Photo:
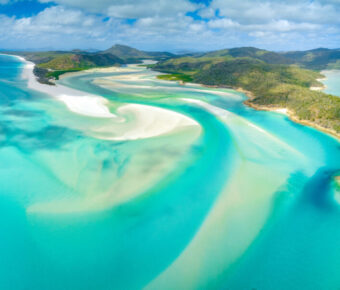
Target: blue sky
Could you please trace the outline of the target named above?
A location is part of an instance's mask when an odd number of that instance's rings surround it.
[[[257,0],[121,0],[12,0],[0,0],[0,49],[60,49],[91,48],[104,49],[116,43],[121,43],[147,50],[194,50],[199,51],[244,46],[253,46],[273,50],[301,50],[319,47],[340,48],[340,0],[288,0],[284,1],[274,0],[261,1]]]

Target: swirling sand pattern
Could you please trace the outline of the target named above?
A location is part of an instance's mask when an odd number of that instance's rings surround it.
[[[217,289],[335,289],[339,286],[340,250],[338,246],[340,235],[339,191],[333,179],[340,169],[340,145],[337,140],[313,129],[293,123],[284,114],[255,111],[242,105],[245,96],[232,90],[206,88],[192,84],[183,85],[156,79],[156,73],[139,66],[110,70],[95,70],[63,78],[55,88],[37,84],[32,77],[32,66],[13,57],[0,56],[0,129],[0,236],[0,283],[1,289]]]

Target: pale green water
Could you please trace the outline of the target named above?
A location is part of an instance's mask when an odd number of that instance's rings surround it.
[[[325,75],[326,78],[320,81],[326,86],[326,90],[322,90],[326,93],[332,94],[340,97],[340,70],[325,70],[327,71],[322,71],[322,74]]]
[[[26,82],[20,79],[21,64],[12,57],[0,56],[1,143],[0,152],[0,207],[1,211],[0,232],[0,289],[7,289],[297,289],[339,289],[340,279],[337,273],[340,268],[340,226],[339,194],[331,179],[340,169],[340,144],[335,139],[313,129],[293,123],[283,115],[267,112],[258,112],[242,105],[243,95],[231,90],[204,89],[194,85],[185,86],[156,80],[153,73],[142,68],[130,73],[134,78],[126,78],[123,73],[93,73],[62,79],[63,84],[108,98],[112,113],[123,103],[133,103],[153,105],[181,113],[197,121],[202,129],[201,133],[192,127],[158,137],[129,141],[112,141],[100,139],[102,128],[119,126],[111,120],[89,117],[73,113],[61,102],[26,88]]]

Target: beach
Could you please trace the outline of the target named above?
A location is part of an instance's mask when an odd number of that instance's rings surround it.
[[[112,130],[106,127],[96,131],[95,135],[102,139],[113,140],[133,140],[145,138],[149,138],[174,132],[189,127],[199,127],[197,122],[183,115],[176,112],[153,106],[137,104],[125,104],[119,107],[115,113],[110,112],[108,105],[109,101],[101,96],[86,93],[59,84],[53,85],[42,84],[38,82],[33,72],[34,63],[26,61],[23,57],[17,57],[26,64],[23,70],[22,77],[28,81],[29,88],[49,95],[57,99],[65,104],[69,110],[77,114],[97,118],[107,118],[111,119],[112,127],[118,130]],[[90,72],[132,72],[137,71],[132,67],[120,68],[114,67],[109,68],[91,69]],[[131,76],[122,74],[122,78],[126,80],[134,80],[139,78],[133,74]],[[131,119],[126,119],[128,114]]]
[[[107,100],[101,97],[93,95],[84,94],[83,92],[79,91],[63,86],[57,84],[55,85],[50,85],[39,83],[34,75],[33,71],[35,64],[31,62],[27,61],[21,57],[17,57],[26,63],[22,73],[22,77],[27,80],[28,84],[28,88],[47,94],[59,100],[65,104],[72,112],[83,115],[88,116],[102,118],[117,118],[117,116],[111,113],[107,107]]]
[[[325,77],[325,78],[318,80],[324,84],[323,92],[334,95],[340,97],[340,92],[339,94],[340,86],[340,70],[324,70],[320,72],[327,77]]]

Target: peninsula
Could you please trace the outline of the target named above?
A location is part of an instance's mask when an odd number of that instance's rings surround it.
[[[308,51],[279,53],[250,47],[243,47],[177,57],[162,61],[150,66],[153,69],[167,74],[160,75],[159,78],[184,82],[192,82],[210,86],[225,87],[241,90],[250,98],[244,103],[256,109],[267,110],[285,109],[294,121],[312,126],[325,131],[335,136],[340,137],[340,98],[314,89],[317,88],[322,89],[323,84],[317,80],[324,76],[319,72],[324,69],[340,69],[340,49],[317,49]]]

